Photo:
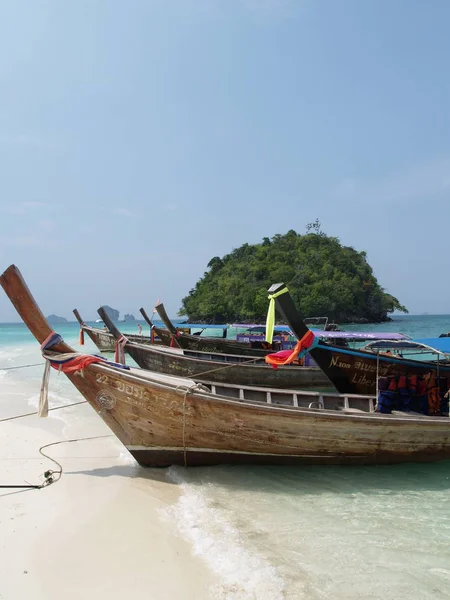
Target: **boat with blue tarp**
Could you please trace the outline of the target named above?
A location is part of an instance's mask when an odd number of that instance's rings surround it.
[[[407,388],[411,386],[412,393],[417,394],[419,382],[423,393],[428,395],[429,414],[448,414],[448,400],[450,384],[450,357],[448,353],[447,338],[434,338],[427,344],[422,341],[406,339],[395,339],[392,334],[383,339],[369,341],[363,348],[353,348],[332,344],[309,329],[298,312],[286,286],[282,284],[276,284],[270,288],[269,293],[282,317],[296,335],[298,341],[295,348],[297,355],[308,353],[318,366],[335,386],[338,391],[345,394],[377,394],[380,380],[389,380],[388,385],[397,392],[401,377],[405,378]],[[283,352],[266,356],[266,361],[273,365],[284,364]]]

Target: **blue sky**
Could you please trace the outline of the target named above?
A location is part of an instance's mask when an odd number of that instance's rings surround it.
[[[171,0],[95,0],[16,0],[0,3],[0,270],[14,262],[22,271],[44,312],[70,316],[75,305],[89,319],[103,302],[135,315],[142,304],[150,309],[159,297],[174,316],[181,301],[205,270],[209,258],[229,252],[232,248],[293,229],[303,232],[307,223],[319,217],[325,231],[359,250],[366,250],[379,282],[413,312],[450,313],[450,280],[448,273],[450,198],[450,80],[448,76],[450,4],[446,1],[392,0]],[[4,294],[0,293],[0,322],[18,318]]]

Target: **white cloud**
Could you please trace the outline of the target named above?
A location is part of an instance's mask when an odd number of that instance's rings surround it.
[[[33,209],[36,208],[40,208],[48,206],[48,204],[43,202],[33,201],[26,201],[22,203],[22,206],[25,208],[29,208]]]
[[[9,244],[13,246],[26,247],[35,247],[51,248],[55,246],[55,243],[53,239],[49,239],[44,236],[42,236],[35,234],[28,235],[9,236],[6,241]]]
[[[6,208],[6,212],[10,214],[17,215],[23,215],[28,214],[41,209],[45,209],[50,205],[44,202],[32,201],[25,201],[13,205]]]
[[[54,145],[47,141],[32,135],[24,134],[0,134],[0,146],[12,146],[26,148],[33,148],[38,149],[49,148]]]
[[[371,182],[352,178],[345,178],[334,188],[332,195],[337,199],[361,202],[375,201],[382,203],[394,202],[395,203],[450,194],[450,157],[444,157],[408,169],[383,180]]]
[[[124,208],[115,208],[112,210],[112,214],[120,216],[125,216],[130,217],[135,216],[135,213],[132,211],[128,209]]]
[[[3,237],[2,242],[4,242],[6,247],[43,248],[53,248],[57,245],[53,232],[55,231],[57,224],[54,220],[46,218],[40,218],[36,212],[33,212],[33,215],[26,219],[16,219],[14,225],[9,227],[8,234]],[[29,203],[33,205],[30,211],[36,211],[43,203]],[[26,213],[22,212],[17,214],[22,215]]]
[[[170,203],[166,204],[165,204],[163,208],[167,211],[172,212],[176,211],[178,207],[177,206],[177,205]]]
[[[48,219],[43,219],[38,222],[38,228],[43,231],[52,231],[54,230],[56,225],[55,221]]]
[[[345,178],[336,186],[335,193],[339,198],[349,198],[354,196],[357,190],[357,182],[355,179],[349,178]]]

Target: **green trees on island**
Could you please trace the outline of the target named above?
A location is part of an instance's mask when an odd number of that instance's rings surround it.
[[[277,234],[271,238],[264,238],[261,244],[250,245],[246,243],[223,257],[212,257],[207,266],[208,270],[183,300],[179,315],[187,315],[192,322],[259,322],[265,319],[268,305],[267,290],[273,283],[285,282],[302,316],[326,316],[337,322],[381,322],[388,319],[388,313],[398,310],[404,312],[409,312],[397,299],[380,287],[366,258],[366,253],[341,245],[338,238],[326,236],[317,220],[307,226],[307,234],[301,235],[292,230],[283,235]]]

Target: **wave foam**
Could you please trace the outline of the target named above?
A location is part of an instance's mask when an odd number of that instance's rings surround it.
[[[213,589],[215,598],[226,600],[280,600],[284,598],[285,584],[274,566],[261,556],[245,548],[243,540],[238,530],[231,525],[220,510],[209,505],[207,493],[190,485],[182,476],[179,468],[170,467],[168,471],[169,478],[180,486],[182,494],[176,505],[164,510],[165,515],[174,517],[179,531],[193,546],[194,553],[202,558],[213,572],[220,577],[221,583]]]

